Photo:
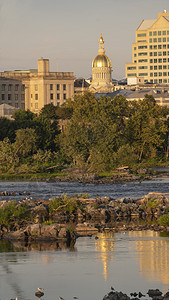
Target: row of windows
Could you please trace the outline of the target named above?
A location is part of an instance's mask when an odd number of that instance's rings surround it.
[[[150,56],[164,56],[169,55],[169,51],[162,51],[164,52],[161,51],[159,52],[150,52]]]
[[[7,88],[8,91],[12,91],[13,87],[15,91],[18,91],[19,89],[19,85],[18,84],[16,85],[8,84],[10,85],[2,84],[1,87],[1,91],[5,91]],[[25,86],[23,84],[21,87],[22,92],[23,91],[25,90]]]
[[[169,44],[162,44],[164,45],[158,44],[160,45],[150,45],[150,47],[148,48],[153,49],[157,49],[158,46],[158,49],[167,49],[168,48],[169,50]]]
[[[54,95],[52,92],[50,95],[50,100],[53,100],[54,99]],[[60,93],[57,93],[56,95],[56,99],[59,100],[60,100]],[[66,100],[66,93],[63,93],[63,99]],[[36,92],[35,96],[35,100],[38,100],[38,95]],[[31,98],[33,98],[33,94],[31,94]]]
[[[150,77],[155,77],[160,76],[158,77],[165,76],[169,76],[169,72],[153,72],[155,73],[150,73]]]
[[[60,84],[56,84],[56,90],[58,90],[59,92],[60,88]],[[38,86],[36,83],[34,86],[35,91],[38,91]],[[50,84],[50,90],[53,90],[54,89],[54,85],[52,84]],[[63,90],[66,90],[66,84],[63,84]]]
[[[136,70],[136,67],[127,67],[127,70]]]
[[[163,30],[165,31],[152,31],[154,32],[150,31],[149,34],[149,36],[153,36],[151,35],[155,36],[160,35],[158,36],[165,35],[169,35],[169,31]]]
[[[162,63],[163,62],[164,63],[169,62],[169,57],[168,59],[166,58],[162,58],[164,59],[161,58],[159,59],[150,59],[150,63]]]
[[[149,41],[150,43],[155,42],[153,43],[162,42],[167,42],[165,41],[169,42],[169,37],[165,38],[160,38],[156,39],[158,38],[152,38],[154,39],[150,38]]]
[[[160,83],[167,83],[167,79],[153,79],[155,80],[150,80],[150,83],[157,83],[155,84]],[[168,82],[169,84],[169,80],[168,78]]]
[[[38,103],[35,103],[35,109],[38,109]],[[60,102],[57,102],[57,106],[59,107],[60,106]],[[33,103],[31,103],[31,107],[33,107]],[[52,102],[51,101],[51,103],[52,103]],[[16,106],[15,105],[15,107],[16,107]]]
[[[154,70],[153,69],[155,70],[160,69],[158,70],[167,69],[168,68],[169,70],[169,64],[168,66],[166,65],[158,65],[160,66],[154,65],[156,66],[150,66],[150,70]]]
[[[139,73],[139,76],[148,76],[148,73]]]
[[[14,100],[12,99],[12,95],[10,94],[7,95],[7,100],[10,101]],[[5,94],[1,94],[1,98],[3,101],[6,100],[6,96],[5,98],[6,95]],[[17,94],[15,94],[15,100],[18,101],[19,99],[19,95]],[[21,100],[24,101],[25,100],[25,96],[23,93],[21,96]]]

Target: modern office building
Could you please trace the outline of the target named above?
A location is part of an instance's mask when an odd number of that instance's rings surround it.
[[[105,54],[104,41],[104,40],[101,33],[101,35],[99,41],[99,47],[98,54],[94,59],[92,63],[92,82],[90,87],[90,91],[93,92],[109,92],[111,91],[113,87],[112,80],[112,68],[111,61],[107,55]]]
[[[17,107],[15,100],[16,90],[16,82],[21,82],[21,91],[23,88],[23,98],[21,92],[21,99],[24,98],[24,102],[25,106],[23,107],[19,105],[18,107],[27,109],[35,113],[39,113],[40,110],[47,104],[53,103],[55,105],[59,106],[65,103],[66,99],[73,98],[74,94],[74,82],[75,78],[73,72],[50,72],[49,67],[49,60],[42,58],[38,60],[38,70],[16,71],[7,71],[0,73],[0,77],[9,82],[8,86],[5,87],[5,93],[1,90],[1,95],[5,94],[5,99],[4,103]],[[10,84],[12,93],[8,89]],[[13,79],[13,84],[10,83]]]
[[[169,13],[164,9],[163,13],[159,13],[157,19],[149,20],[143,20],[139,26],[136,31],[135,43],[132,44],[132,63],[126,63],[126,76],[129,84],[133,84],[147,82],[158,84],[169,84]]]

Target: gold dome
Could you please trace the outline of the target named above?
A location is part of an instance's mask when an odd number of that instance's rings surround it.
[[[97,55],[94,59],[92,65],[92,67],[111,67],[111,62],[109,58],[104,54],[102,55]]]

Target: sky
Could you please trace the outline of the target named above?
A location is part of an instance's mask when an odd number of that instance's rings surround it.
[[[132,62],[132,43],[135,42],[135,31],[143,19],[156,19],[158,13],[165,9],[169,11],[169,0],[66,0],[0,0],[0,71],[11,70],[18,70],[33,69],[37,68],[37,60],[41,57],[50,59],[50,71],[70,72],[74,72],[75,76],[87,78],[91,76],[92,72],[92,61],[98,53],[99,41],[100,34],[102,33],[105,44],[106,55],[111,59],[113,71],[112,76],[115,79],[120,79],[125,77],[125,63]]]

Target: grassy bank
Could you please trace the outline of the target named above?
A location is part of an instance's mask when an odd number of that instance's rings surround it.
[[[55,179],[57,177],[63,177],[68,175],[65,173],[58,172],[56,173],[36,173],[30,174],[32,173],[24,174],[10,174],[8,173],[0,174],[0,180],[44,180],[42,179],[46,180]]]

